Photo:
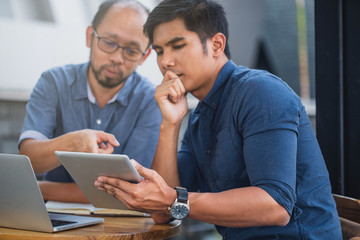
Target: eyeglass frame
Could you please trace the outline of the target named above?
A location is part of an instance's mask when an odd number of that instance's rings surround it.
[[[140,49],[132,47],[121,46],[116,42],[115,41],[105,37],[100,37],[95,30],[94,28],[93,30],[94,35],[98,40],[98,41],[97,45],[99,49],[106,53],[111,54],[115,52],[120,48],[122,49],[122,55],[126,60],[135,62],[140,60],[142,57],[146,55],[146,52],[142,52]],[[103,39],[105,39],[110,41],[116,44],[118,46],[112,52],[106,51],[100,47],[100,41]],[[137,50],[137,51],[141,53],[141,56],[136,60],[128,59],[125,55],[125,49]]]

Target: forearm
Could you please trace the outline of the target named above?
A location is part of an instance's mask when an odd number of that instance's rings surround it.
[[[218,193],[189,193],[190,213],[189,217],[197,220],[228,227],[243,227],[266,226],[284,226],[289,222],[290,217],[286,210],[280,205],[268,194],[260,188],[256,187],[248,187],[244,188],[240,188]]]
[[[53,182],[43,181],[39,181],[39,186],[43,196],[44,200],[58,201],[65,202],[87,203],[89,203],[88,199],[86,197],[78,186],[74,183],[63,183]]]
[[[151,168],[158,172],[166,182],[171,187],[179,186],[180,183],[179,178],[177,164],[177,148],[180,124],[173,125],[162,123],[160,127],[160,132],[158,144],[157,148]]]
[[[71,149],[64,137],[60,137],[52,139],[46,140],[41,140],[27,139],[22,142],[19,149],[19,153],[28,156],[31,161],[32,165],[34,169],[35,173],[43,173],[53,169],[58,166],[60,166],[60,163],[54,153],[57,150],[68,151]]]
[[[98,153],[112,153],[114,149],[113,146],[119,146],[119,144],[113,135],[100,131],[88,129],[84,129],[78,131],[70,132],[55,138],[47,140],[41,140],[27,139],[22,142],[19,149],[21,154],[27,155],[30,159],[36,173],[41,173],[46,172],[60,165],[60,163],[56,157],[54,152],[57,151],[91,152]]]

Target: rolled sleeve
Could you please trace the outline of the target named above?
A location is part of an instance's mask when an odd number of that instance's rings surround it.
[[[289,215],[290,216],[292,216],[295,204],[295,200],[296,196],[294,191],[291,187],[284,183],[271,180],[261,180],[254,186],[256,186],[262,189],[268,193],[276,202],[285,208]]]
[[[244,104],[237,107],[237,126],[243,137],[244,144],[243,149],[245,165],[251,186],[257,186],[263,189],[288,211],[289,215],[292,215],[296,200],[296,173],[297,145],[301,106],[298,98],[286,84],[275,77],[268,75],[266,80],[262,79],[257,75],[253,75],[251,78],[247,79],[242,90],[243,94],[239,103]]]
[[[270,196],[287,210],[291,217],[296,199],[295,188],[296,190],[296,163],[297,141],[297,134],[290,130],[272,130],[254,135],[246,139],[244,145],[244,155],[251,186],[258,186],[267,192]]]
[[[44,135],[41,133],[37,131],[32,130],[28,130],[20,134],[18,145],[20,145],[22,141],[26,139],[30,139],[31,137],[31,139],[42,140],[47,140],[48,138]]]

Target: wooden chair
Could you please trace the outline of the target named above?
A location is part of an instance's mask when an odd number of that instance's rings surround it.
[[[353,240],[360,240],[360,200],[340,195],[334,194],[333,194],[337,207],[337,209],[340,219],[342,231],[343,239],[346,240],[350,239]]]

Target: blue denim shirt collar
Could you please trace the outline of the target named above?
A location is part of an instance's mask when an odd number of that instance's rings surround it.
[[[195,114],[199,114],[201,108],[205,107],[205,105],[213,109],[216,109],[220,100],[222,91],[219,91],[221,88],[227,81],[230,77],[230,76],[236,68],[237,67],[233,61],[229,60],[223,67],[218,76],[215,82],[207,96],[205,97],[203,101],[199,102],[197,106],[194,111]]]
[[[76,97],[77,100],[80,99],[88,98],[91,103],[91,96],[88,95],[88,79],[87,74],[90,62],[86,63],[88,64],[84,64],[80,75],[79,76],[79,81],[76,81],[75,85]],[[115,99],[111,99],[108,103],[110,103],[114,101],[116,101],[123,106],[127,106],[128,104],[128,99],[129,95],[132,91],[132,90],[135,86],[135,81],[133,81],[134,76],[136,73],[134,72],[133,74],[128,77],[125,81],[124,85],[120,90],[115,96]],[[68,84],[73,84],[73,81]]]

